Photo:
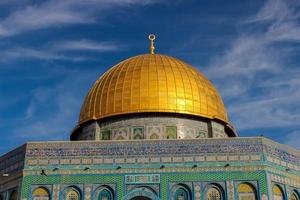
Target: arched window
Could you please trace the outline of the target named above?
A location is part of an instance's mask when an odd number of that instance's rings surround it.
[[[174,200],[189,200],[190,198],[189,199],[189,194],[187,190],[185,188],[181,187],[180,187],[175,191],[174,196]]]
[[[290,200],[299,200],[299,196],[296,191],[293,191],[290,196]]]
[[[113,196],[111,192],[107,189],[104,189],[100,191],[99,195],[98,200],[112,200],[113,198]]]
[[[222,198],[221,192],[220,191],[217,187],[214,186],[210,187],[207,191],[207,200],[221,200]]]
[[[284,194],[282,190],[278,185],[274,185],[273,188],[273,199],[276,200],[284,200]]]
[[[247,183],[241,183],[240,185],[239,183],[238,190],[238,196],[239,200],[256,200],[256,192],[253,186]]]
[[[17,192],[18,191],[14,190],[10,193],[9,200],[17,200]]]
[[[71,189],[67,192],[66,199],[67,200],[80,200],[79,194],[75,189]]]
[[[42,187],[40,187],[36,188],[33,192],[33,200],[49,200],[50,196],[48,190],[46,188]]]

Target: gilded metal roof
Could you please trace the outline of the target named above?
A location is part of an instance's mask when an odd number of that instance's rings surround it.
[[[164,55],[156,54],[145,54],[132,57],[112,67],[99,78],[94,84],[88,93],[82,106],[80,114],[79,125],[87,121],[100,119],[121,114],[152,112],[163,112],[188,114],[212,119],[216,118],[227,123],[228,121],[227,113],[221,98],[217,91],[210,81],[201,73],[193,67],[178,59]]]

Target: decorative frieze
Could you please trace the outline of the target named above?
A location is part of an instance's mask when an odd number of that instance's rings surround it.
[[[142,155],[139,157],[123,157],[125,156],[112,158],[102,157],[86,158],[78,159],[80,158],[62,159],[48,159],[50,160],[42,159],[43,160],[28,159],[26,163],[29,166],[35,166],[58,165],[87,165],[96,164],[94,165],[101,164],[133,164],[138,163],[136,164],[167,163],[171,163],[194,162],[200,162],[198,163],[207,162],[238,162],[242,161],[247,162],[254,162],[261,161],[261,155],[243,155],[239,156],[239,155],[230,156],[226,155],[214,156],[200,156],[196,155],[192,156],[182,156],[172,155],[168,156],[150,157]],[[295,165],[289,165],[292,169],[296,169]],[[269,158],[268,161],[274,161]]]
[[[100,125],[100,133],[99,140],[126,140],[149,139],[183,139],[204,138],[209,138],[208,129],[208,125],[206,121],[204,121],[193,119],[181,117],[169,116],[161,117],[163,116],[155,116],[153,117],[147,116],[142,117],[141,116],[137,117],[123,117],[116,119],[112,119],[108,122],[98,122]],[[215,137],[228,137],[224,129],[224,125],[214,122]],[[85,138],[88,132],[84,129],[80,135],[84,135]],[[95,125],[95,130],[97,127]]]
[[[160,183],[160,175],[158,174],[140,174],[136,175],[125,175],[125,184],[133,184],[150,183]]]
[[[292,169],[297,171],[300,170],[300,166],[294,164],[288,163],[284,161],[282,161],[278,159],[271,156],[267,156],[267,161],[271,162],[284,167],[287,167],[287,169]]]
[[[283,184],[287,184],[287,185],[295,187],[300,188],[300,181],[299,177],[294,179],[290,177],[285,177],[274,174],[270,174],[270,180],[274,182],[278,182]]]

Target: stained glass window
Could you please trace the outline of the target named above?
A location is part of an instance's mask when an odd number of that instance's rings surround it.
[[[73,189],[69,190],[71,191],[68,191],[66,198],[66,200],[79,200],[79,196],[78,192]]]
[[[245,183],[241,183],[243,184],[239,184],[238,189],[238,196],[239,200],[256,200],[256,194],[255,190],[252,185]]]
[[[212,187],[208,189],[207,194],[207,199],[210,200],[221,200],[221,195],[220,191],[216,188],[214,187]]]
[[[104,189],[99,193],[99,197],[98,200],[112,200],[113,198],[111,192],[106,189]]]
[[[189,196],[187,191],[185,191],[187,190],[183,188],[179,188],[175,191],[174,200],[189,200]]]

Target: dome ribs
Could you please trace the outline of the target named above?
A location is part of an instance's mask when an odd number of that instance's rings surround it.
[[[162,112],[187,114],[212,119],[216,118],[228,124],[227,113],[220,95],[211,82],[200,72],[195,68],[180,60],[172,57],[158,54],[145,54],[130,58],[112,67],[97,80],[87,95],[81,108],[79,125],[90,120],[96,120],[117,115],[133,113]]]

